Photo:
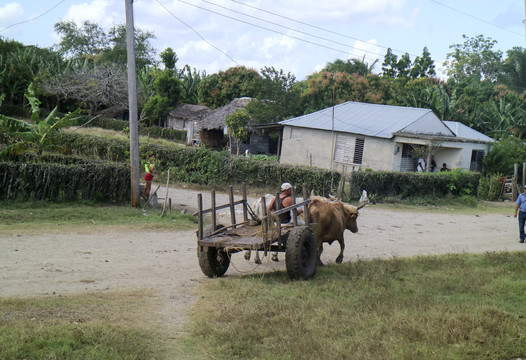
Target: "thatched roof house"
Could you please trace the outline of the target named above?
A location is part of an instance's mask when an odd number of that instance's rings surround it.
[[[208,116],[214,111],[206,106],[199,105],[185,104],[178,107],[171,111],[167,117],[167,127],[180,130],[187,129],[189,123],[199,122]]]
[[[198,127],[200,129],[208,130],[219,129],[224,129],[226,125],[225,124],[225,119],[234,112],[239,109],[243,108],[250,102],[251,98],[246,97],[242,98],[237,98],[228,104],[224,106],[214,110],[205,118],[199,122]]]

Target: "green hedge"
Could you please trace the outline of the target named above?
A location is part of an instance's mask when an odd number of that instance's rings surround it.
[[[33,200],[75,201],[81,199],[85,200],[114,201],[120,202],[127,201],[131,198],[130,191],[130,169],[123,164],[93,164],[77,165],[43,164],[12,163],[0,162],[0,199]]]
[[[316,193],[328,195],[331,183],[336,184],[340,181],[340,174],[335,172],[331,173],[327,171],[313,168],[289,166],[262,160],[254,160],[243,157],[230,156],[227,151],[218,152],[199,147],[166,146],[155,144],[142,144],[139,151],[142,159],[146,159],[147,155],[154,154],[157,160],[158,179],[164,178],[169,168],[172,182],[179,182],[208,185],[238,185],[244,182],[250,186],[279,188],[280,184],[285,181],[290,182],[297,186],[301,186],[304,183],[308,184],[310,189],[314,189]],[[89,157],[110,161],[129,162],[129,142],[122,140],[64,132],[58,135],[60,144],[68,149],[70,155]]]
[[[467,195],[477,195],[477,191],[481,175],[480,173],[468,172],[462,172],[460,169],[448,172],[424,173],[365,171],[353,172],[351,179],[351,186],[350,199],[359,199],[363,189],[367,191],[370,198],[374,198],[378,200],[389,197],[404,198],[428,196],[435,197],[442,197],[448,195],[458,196]]]

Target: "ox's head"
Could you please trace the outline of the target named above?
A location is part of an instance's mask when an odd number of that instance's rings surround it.
[[[358,207],[356,207],[352,205],[347,204],[343,204],[344,212],[345,224],[345,228],[349,230],[354,233],[358,232],[357,219],[357,218],[359,214],[359,209],[361,209],[364,205],[364,204]]]

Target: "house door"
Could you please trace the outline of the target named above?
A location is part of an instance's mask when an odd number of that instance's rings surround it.
[[[400,169],[401,172],[410,172],[415,171],[415,161],[412,156],[413,152],[413,146],[409,144],[403,144],[402,149],[402,155]]]

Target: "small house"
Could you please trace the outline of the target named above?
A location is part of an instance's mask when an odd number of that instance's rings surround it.
[[[413,154],[418,148],[425,147],[431,149],[438,168],[443,163],[447,163],[448,168],[460,168],[465,170],[482,171],[482,160],[492,143],[492,139],[458,122],[443,121],[428,109],[350,102],[346,102],[336,106],[280,122],[283,128],[280,162],[286,164],[310,166],[343,172],[361,168],[389,171],[415,171],[417,165]]]

